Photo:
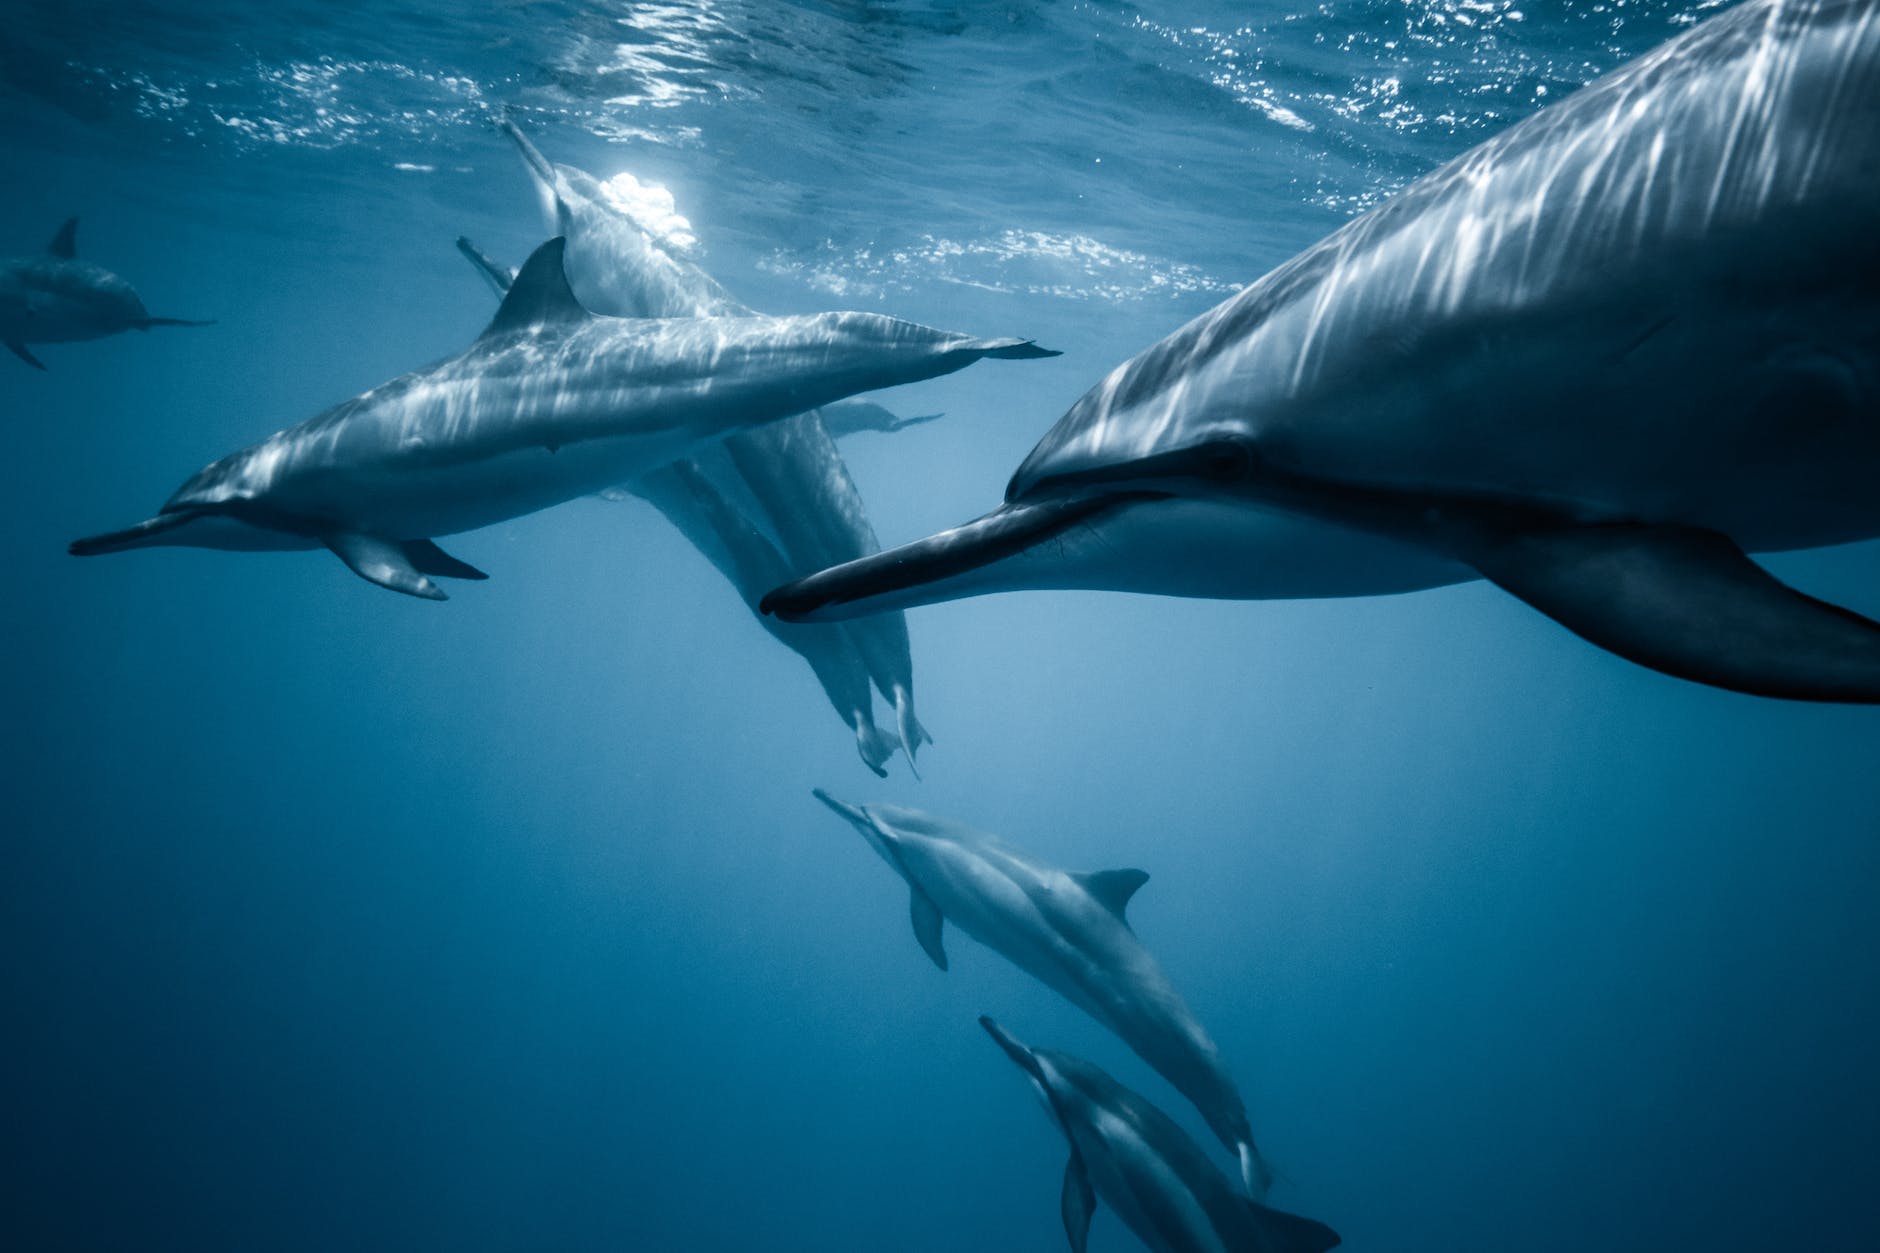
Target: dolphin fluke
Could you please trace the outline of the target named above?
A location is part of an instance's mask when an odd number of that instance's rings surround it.
[[[1498,535],[1467,547],[1460,555],[1490,580],[1594,644],[1659,672],[1749,694],[1823,702],[1880,704],[1880,623],[1790,589],[1746,556],[1736,544],[1716,532],[1681,526],[1610,525],[1545,527]]]
[[[976,520],[918,541],[830,568],[770,591],[760,602],[760,609],[789,621],[828,621],[874,613],[947,598],[954,593],[942,584],[1031,547],[1074,524],[1135,498],[1117,495],[1008,504]]]

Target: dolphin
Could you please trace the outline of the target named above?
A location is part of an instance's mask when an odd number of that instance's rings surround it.
[[[647,193],[628,175],[634,194],[626,196],[577,167],[550,162],[510,118],[498,123],[514,144],[534,180],[552,230],[568,238],[570,280],[578,297],[596,311],[622,316],[747,316],[755,312],[732,296],[720,283],[664,241],[679,220],[660,204],[664,222],[647,220],[648,207],[660,196]],[[796,415],[764,429],[734,433],[718,448],[699,451],[692,461],[700,477],[725,499],[746,502],[742,514],[774,536],[794,576],[876,552],[880,547],[860,495],[819,411]],[[911,769],[919,747],[932,739],[915,715],[911,649],[904,617],[889,613],[846,627],[847,644],[858,652],[882,696],[895,708],[898,732]],[[652,495],[670,505],[680,497],[668,484]],[[847,421],[881,419],[851,410],[838,416]],[[475,263],[480,255],[465,240],[459,243]],[[485,257],[479,265],[490,276],[490,265]]]
[[[637,495],[657,508],[732,584],[760,624],[774,638],[803,657],[844,723],[855,733],[858,751],[865,765],[879,777],[886,777],[886,763],[902,745],[874,723],[869,672],[842,624],[789,624],[755,611],[761,592],[795,573],[773,543],[709,477],[698,459],[683,459],[647,472],[635,481],[601,494],[609,498],[622,493]],[[461,236],[456,245],[500,297],[508,294],[515,274]]]
[[[902,417],[874,402],[845,402],[837,405],[825,406],[819,411],[825,425],[832,436],[839,439],[851,435],[868,431],[890,433],[939,419],[944,413],[936,413]]]
[[[1880,702],[1880,624],[1785,587],[1744,554],[1821,546],[1880,536],[1880,23],[1880,0],[1747,0],[1449,162],[1110,373],[1068,411],[1016,471],[1001,507],[963,527],[778,588],[762,604],[791,620],[822,620],[1020,587],[1080,587],[1233,599],[1376,595],[1486,578],[1600,647],[1671,675],[1742,692],[1811,701]]]
[[[430,577],[483,578],[482,572],[442,552],[434,538],[494,524],[597,491],[683,456],[693,448],[738,427],[759,425],[852,394],[951,373],[983,357],[1026,358],[1042,353],[1024,339],[978,339],[871,314],[835,313],[783,318],[620,319],[596,315],[577,303],[563,271],[563,241],[556,237],[532,253],[489,326],[465,352],[386,383],[210,465],[183,484],[155,517],[128,529],[75,541],[69,551],[81,557],[160,544],[257,551],[327,547],[361,577],[394,591],[441,601],[446,595]]]
[[[41,255],[0,260],[0,342],[27,364],[43,371],[47,368],[25,345],[97,339],[131,329],[146,330],[154,326],[206,326],[211,322],[151,316],[129,282],[98,265],[77,259],[75,243],[78,218],[67,218]]]
[[[989,834],[899,805],[849,805],[818,789],[813,794],[851,823],[909,885],[911,918],[917,941],[938,967],[948,969],[942,926],[948,920],[1072,1002],[1107,1027],[1194,1104],[1225,1147],[1236,1156],[1248,1194],[1262,1200],[1271,1186],[1272,1173],[1254,1143],[1244,1104],[1217,1047],[1127,922],[1125,906],[1149,876],[1136,868],[1073,874],[1026,856]]]
[[[1061,1052],[1029,1048],[987,1016],[978,1021],[1024,1073],[1071,1148],[1061,1192],[1061,1215],[1073,1253],[1084,1253],[1096,1199],[1100,1196],[1150,1249],[1160,1253],[1322,1253],[1342,1243],[1338,1234],[1322,1223],[1264,1206],[1235,1190],[1188,1135],[1161,1110],[1090,1062]]]

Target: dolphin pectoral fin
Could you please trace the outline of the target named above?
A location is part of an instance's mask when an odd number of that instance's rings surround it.
[[[886,766],[900,746],[893,737],[869,720],[864,719],[858,721],[855,727],[859,754],[865,765],[879,778],[888,778]]]
[[[446,594],[414,566],[404,547],[397,543],[377,537],[358,533],[338,533],[323,537],[324,544],[359,576],[382,587],[416,597],[439,601],[447,599]]]
[[[1127,925],[1126,906],[1135,893],[1149,878],[1148,873],[1139,869],[1115,869],[1075,874],[1071,876],[1096,900]]]
[[[1693,527],[1628,525],[1551,526],[1499,533],[1468,544],[1460,555],[1487,578],[1597,646],[1663,673],[1748,694],[1822,702],[1880,703],[1880,623],[1790,589],[1750,559],[1726,536]]]
[[[1234,1147],[1243,1184],[1249,1197],[1256,1201],[1262,1201],[1270,1191],[1275,1173],[1250,1140],[1243,1139],[1236,1142]]]
[[[1030,548],[1077,523],[1140,498],[1121,494],[1076,498],[1061,498],[1032,503],[1009,503],[973,521],[912,543],[841,564],[772,590],[760,601],[760,610],[790,621],[830,621],[950,598],[947,588],[934,587],[924,596],[920,590],[965,575]]]
[[[1342,1244],[1342,1237],[1327,1225],[1312,1219],[1267,1207],[1257,1202],[1246,1200],[1266,1238],[1260,1247],[1279,1253],[1323,1253]]]
[[[28,365],[45,372],[47,367],[20,342],[8,339],[5,344],[10,351]]]
[[[422,574],[468,580],[488,580],[488,574],[448,554],[431,540],[415,540],[404,543],[402,547],[413,568]]]
[[[1086,1253],[1089,1229],[1095,1208],[1095,1197],[1086,1166],[1080,1154],[1073,1149],[1065,1168],[1061,1196],[1061,1215],[1072,1253]]]
[[[910,887],[910,913],[915,935],[922,948],[942,971],[948,970],[948,961],[943,945],[943,932],[944,918],[937,904],[917,887]]]

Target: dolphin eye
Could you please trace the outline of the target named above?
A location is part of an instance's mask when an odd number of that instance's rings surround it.
[[[1216,481],[1230,481],[1243,477],[1253,468],[1253,452],[1243,441],[1231,439],[1216,439],[1197,448],[1196,470],[1200,477]]]

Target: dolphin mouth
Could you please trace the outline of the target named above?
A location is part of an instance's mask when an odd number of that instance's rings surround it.
[[[193,510],[180,510],[160,514],[128,528],[73,540],[68,546],[68,552],[75,556],[92,556],[120,552],[158,542],[160,537],[203,516],[201,512]]]
[[[1097,489],[1164,493],[1175,481],[1198,488],[1224,490],[1245,482],[1259,466],[1259,456],[1246,440],[1226,436],[1219,436],[1182,448],[1117,463],[1032,477],[1022,465],[1006,489],[1008,500],[1018,501]]]
[[[836,566],[772,590],[760,600],[760,611],[793,622],[839,620],[890,607],[846,609],[851,604],[917,588],[966,574],[1021,552],[1077,524],[1138,501],[1163,498],[1166,493],[1112,492],[1030,501],[1013,501],[971,522],[906,545]]]

